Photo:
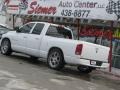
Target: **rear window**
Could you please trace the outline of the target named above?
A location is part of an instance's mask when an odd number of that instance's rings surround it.
[[[52,24],[48,29],[47,33],[46,34],[46,35],[54,37],[63,38],[72,39],[72,36],[71,31],[63,27],[52,26]]]

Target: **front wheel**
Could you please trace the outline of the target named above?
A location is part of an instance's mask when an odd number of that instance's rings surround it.
[[[1,44],[0,51],[1,49],[1,54],[6,55],[11,55],[12,51],[11,48],[11,44],[9,40],[7,39],[3,39],[2,43]]]
[[[64,58],[62,52],[58,49],[53,49],[49,52],[47,60],[47,63],[49,67],[56,70],[60,70],[64,67],[65,63],[64,62]]]
[[[78,72],[85,73],[91,73],[93,69],[93,68],[87,66],[83,66],[81,65],[76,68],[80,71]]]

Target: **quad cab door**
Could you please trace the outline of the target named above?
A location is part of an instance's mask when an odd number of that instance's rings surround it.
[[[43,36],[42,31],[44,28],[44,24],[42,23],[36,23],[34,28],[32,30],[30,34],[28,35],[27,36],[27,42],[26,40],[27,48],[27,53],[32,56],[40,57],[40,49],[42,38]]]
[[[13,49],[16,51],[26,53],[27,49],[26,47],[27,45],[26,40],[27,42],[28,36],[35,25],[35,23],[28,23],[26,24],[21,27],[20,28],[19,32],[14,32],[17,34],[14,34],[13,39]]]

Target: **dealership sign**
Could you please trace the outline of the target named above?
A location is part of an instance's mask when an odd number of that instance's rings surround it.
[[[105,38],[109,40],[111,40],[112,36],[114,39],[120,39],[120,28],[115,29],[114,28],[112,32],[109,27],[109,29],[102,30],[104,29],[100,29],[96,27],[97,28],[90,26],[83,26],[80,31],[79,34],[79,36],[83,37],[87,37],[85,36],[90,37],[101,37]]]
[[[15,14],[36,15],[47,16],[62,17],[79,18],[90,19],[94,19],[111,20],[119,20],[120,18],[120,0],[10,0],[10,3],[9,3],[7,12],[10,13]]]

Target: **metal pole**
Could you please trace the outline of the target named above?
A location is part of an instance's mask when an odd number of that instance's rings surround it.
[[[51,19],[51,23],[55,22],[54,21],[52,16]]]
[[[15,15],[13,15],[13,30],[15,26]]]
[[[112,41],[113,37],[112,33],[113,27],[113,20],[111,23],[111,32],[110,45],[110,49],[109,62],[110,65],[109,66],[109,72],[111,72],[112,66]]]
[[[105,30],[105,27],[103,25],[102,34],[102,35],[101,35],[99,44],[102,45],[103,40],[103,36],[105,34],[103,34]]]
[[[80,24],[80,19],[77,19],[77,23],[78,31],[77,30],[78,39],[79,41],[79,36]]]

